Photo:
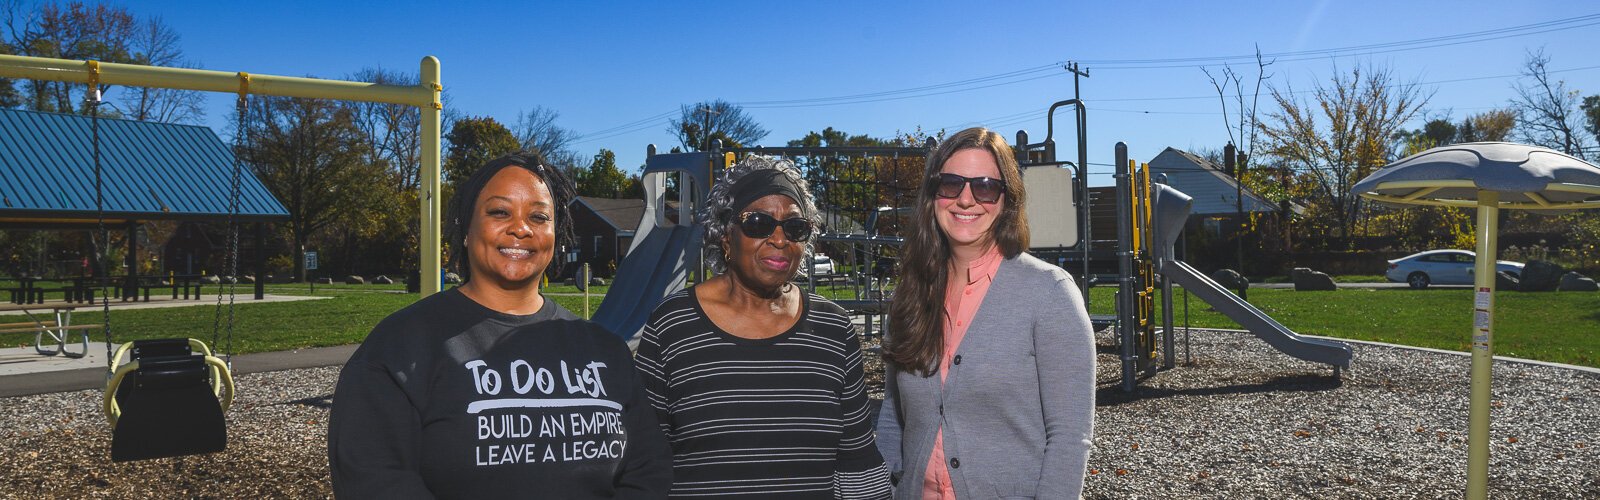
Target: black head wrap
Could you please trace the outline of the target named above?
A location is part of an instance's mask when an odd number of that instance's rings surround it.
[[[783,171],[776,169],[761,169],[749,172],[734,183],[729,192],[733,202],[732,207],[735,212],[741,211],[760,198],[774,194],[781,194],[789,197],[800,205],[803,217],[809,217],[810,213],[805,213],[805,204],[801,194],[801,189]]]

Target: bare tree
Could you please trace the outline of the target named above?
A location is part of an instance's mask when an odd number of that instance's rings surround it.
[[[1590,139],[1581,133],[1580,92],[1575,89],[1568,89],[1565,81],[1558,80],[1552,81],[1547,68],[1550,58],[1541,50],[1529,53],[1523,71],[1524,78],[1515,88],[1519,96],[1511,102],[1518,115],[1518,136],[1527,143],[1554,149],[1583,159]]]
[[[1357,67],[1348,74],[1336,70],[1326,84],[1317,83],[1310,102],[1296,98],[1292,86],[1272,87],[1272,97],[1279,107],[1261,127],[1269,154],[1296,171],[1313,184],[1314,217],[1337,236],[1349,236],[1357,220],[1359,199],[1350,191],[1351,186],[1390,159],[1394,144],[1391,139],[1403,124],[1415,116],[1430,97],[1414,83],[1396,83],[1391,69]]]
[[[350,110],[355,126],[361,130],[366,145],[367,163],[384,166],[391,173],[392,187],[396,192],[407,192],[417,189],[420,166],[420,111],[412,106],[396,104],[355,101],[343,101],[343,106]],[[417,84],[419,76],[405,72],[380,68],[365,68],[346,77],[351,80],[380,84],[408,86]]]
[[[91,6],[75,1],[67,4],[45,3],[33,9],[21,2],[10,2],[5,5],[6,41],[19,55],[78,60],[97,60],[111,62],[131,62],[130,43],[138,29],[135,17],[125,8],[99,4]],[[85,85],[76,83],[36,80],[29,80],[24,84],[29,109],[53,112],[81,112]],[[101,85],[102,93],[110,90],[111,86]]]
[[[536,149],[543,153],[547,161],[571,174],[575,174],[577,169],[583,168],[586,163],[571,146],[577,134],[571,130],[557,125],[557,121],[560,115],[558,111],[540,106],[536,106],[520,114],[512,130],[523,148]]]
[[[171,123],[200,123],[204,116],[204,97],[199,91],[149,87],[127,87],[121,94],[121,100],[129,118],[142,121],[151,121]],[[159,17],[151,17],[140,23],[129,43],[132,63],[155,66],[187,68],[199,68],[199,65],[185,58],[179,43],[182,37]]]
[[[693,151],[701,151],[709,149],[713,141],[720,140],[725,147],[737,147],[753,144],[768,135],[768,131],[762,127],[750,116],[744,113],[744,108],[719,99],[713,101],[681,106],[679,118],[670,121],[668,130],[677,136],[683,147]]]
[[[139,18],[126,8],[78,1],[66,3],[46,2],[35,6],[21,1],[8,1],[0,5],[5,27],[3,44],[12,53],[28,56],[188,68],[195,68],[199,65],[185,58],[180,44],[181,36],[159,17]],[[102,95],[115,95],[120,106],[101,110],[135,120],[186,123],[199,123],[204,117],[204,97],[197,91],[172,89],[131,87],[125,89],[101,84]],[[25,97],[20,103],[34,110],[54,112],[85,112],[81,104],[85,97],[83,84],[40,80],[28,80],[23,83]]]
[[[1201,68],[1210,80],[1218,95],[1222,110],[1222,119],[1230,142],[1236,145],[1247,159],[1253,156],[1258,136],[1259,124],[1257,117],[1257,110],[1263,84],[1272,77],[1265,70],[1276,61],[1266,61],[1257,45],[1256,50],[1256,73],[1251,91],[1248,96],[1242,84],[1246,75],[1236,71],[1229,65],[1224,65],[1220,72],[1220,78],[1205,67]],[[1233,107],[1236,117],[1229,118],[1230,97],[1234,99]]]
[[[8,78],[0,78],[0,108],[14,108],[20,106],[25,102],[21,94],[16,91],[16,80]],[[9,55],[15,55],[15,50],[5,40],[4,35],[0,35],[0,54]]]

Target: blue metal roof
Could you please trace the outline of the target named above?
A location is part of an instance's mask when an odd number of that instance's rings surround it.
[[[230,148],[207,127],[101,118],[99,125],[102,176],[106,218],[137,220],[194,220],[227,218],[234,157]],[[97,219],[91,119],[87,116],[0,109],[0,220],[91,221]],[[241,177],[240,220],[285,220],[288,211],[246,167]]]

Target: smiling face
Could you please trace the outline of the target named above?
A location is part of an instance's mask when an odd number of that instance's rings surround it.
[[[1004,207],[1008,201],[1004,195],[992,203],[984,203],[977,201],[973,194],[971,186],[963,186],[961,193],[955,198],[938,197],[935,201],[935,218],[953,252],[959,254],[977,255],[993,242],[992,230]],[[955,152],[944,164],[940,173],[949,173],[967,177],[987,177],[997,179],[1002,179],[999,167],[993,155],[987,149],[969,148]]]
[[[727,268],[732,277],[746,287],[757,291],[770,291],[778,289],[793,278],[803,258],[805,246],[803,242],[790,241],[781,227],[775,229],[765,238],[748,238],[738,227],[738,217],[745,212],[761,212],[780,220],[802,216],[802,210],[794,200],[785,195],[773,194],[760,198],[746,207],[736,211],[723,245],[727,250]]]
[[[510,166],[502,169],[489,180],[477,197],[465,243],[469,258],[471,282],[482,280],[482,286],[492,286],[507,290],[522,289],[534,285],[551,261],[555,239],[555,209],[551,192],[541,179],[525,168]]]

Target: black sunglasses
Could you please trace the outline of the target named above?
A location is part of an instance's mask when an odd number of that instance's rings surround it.
[[[809,239],[813,229],[810,221],[802,217],[795,217],[779,220],[768,214],[761,212],[752,211],[741,214],[738,221],[741,231],[747,238],[764,239],[770,237],[780,225],[787,240],[795,242],[803,242]]]
[[[982,203],[995,203],[1005,191],[1005,184],[1003,180],[989,177],[967,177],[950,173],[942,173],[932,180],[937,182],[937,195],[942,198],[958,198],[965,187],[970,185],[974,199]]]

